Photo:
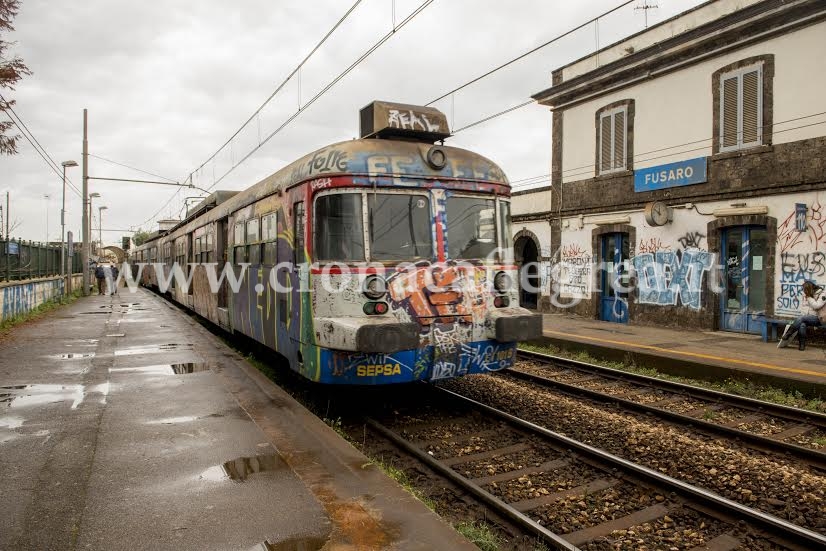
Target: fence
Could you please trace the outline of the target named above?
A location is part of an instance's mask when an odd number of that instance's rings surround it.
[[[45,244],[22,240],[12,240],[0,239],[0,281],[22,280],[56,275],[60,275],[61,245]],[[71,268],[72,273],[80,273],[82,264],[80,255],[77,250],[73,257],[69,258],[67,263]]]

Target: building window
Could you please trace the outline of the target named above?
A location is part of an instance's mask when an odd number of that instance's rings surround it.
[[[634,100],[622,100],[603,107],[596,114],[596,176],[626,171],[633,169],[633,134]]]
[[[720,82],[720,151],[724,152],[762,145],[762,63],[721,75]]]

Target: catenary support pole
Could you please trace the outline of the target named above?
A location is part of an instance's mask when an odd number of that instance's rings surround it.
[[[82,171],[83,212],[82,219],[82,227],[83,239],[81,267],[82,273],[83,296],[89,296],[89,291],[90,280],[89,273],[89,261],[90,255],[91,239],[89,223],[88,182],[88,145],[87,122],[87,109],[83,109],[83,116]]]

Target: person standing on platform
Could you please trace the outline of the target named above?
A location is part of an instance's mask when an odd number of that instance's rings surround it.
[[[777,346],[779,348],[785,348],[794,337],[798,334],[799,350],[804,351],[806,346],[807,327],[819,327],[826,324],[826,293],[823,293],[823,288],[810,281],[805,281],[803,285],[803,292],[808,312],[802,316],[799,317],[785,327],[782,337]]]
[[[97,281],[98,291],[98,295],[103,295],[104,293],[105,274],[104,269],[102,265],[98,264],[95,270],[94,274]]]

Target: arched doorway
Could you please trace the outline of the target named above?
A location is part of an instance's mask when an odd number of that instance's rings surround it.
[[[520,283],[520,306],[532,309],[536,309],[538,304],[539,272],[539,251],[535,239],[528,235],[524,235],[517,238],[514,245],[514,250],[516,263],[519,269]],[[524,281],[528,285],[523,285]]]

